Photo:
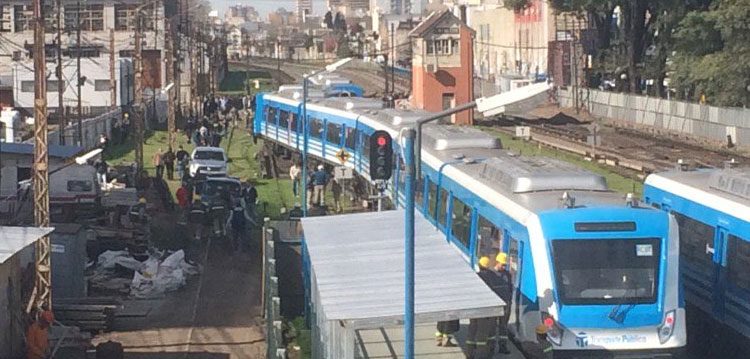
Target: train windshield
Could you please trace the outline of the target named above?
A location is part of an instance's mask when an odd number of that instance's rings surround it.
[[[632,304],[655,303],[657,294],[660,251],[660,240],[655,238],[637,239],[567,240],[556,240],[552,242],[558,296],[562,304],[590,304],[594,305],[619,304]]]

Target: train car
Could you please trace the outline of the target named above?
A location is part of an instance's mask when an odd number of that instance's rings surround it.
[[[685,300],[713,318],[745,336],[750,337],[750,254],[750,168],[678,170],[649,175],[645,181],[644,198],[651,205],[675,216],[679,224],[680,242],[681,278],[685,293]]]
[[[500,251],[508,253],[514,285],[509,328],[517,341],[535,341],[535,327],[542,322],[551,329],[548,336],[558,357],[605,356],[627,355],[641,357],[670,356],[686,344],[685,316],[678,292],[678,242],[676,221],[669,213],[638,205],[636,201],[609,191],[604,178],[552,159],[519,156],[505,152],[496,138],[473,128],[442,125],[425,125],[421,155],[421,174],[416,183],[416,207],[466,259],[468,265],[474,266],[482,255],[493,257]],[[378,100],[314,98],[307,105],[309,155],[338,164],[341,150],[350,154],[344,164],[369,181],[367,157],[369,137],[375,130],[388,130],[394,138],[394,175],[386,191],[397,207],[403,204],[403,162],[399,143],[401,130],[428,114],[422,111],[385,109]],[[264,94],[259,97],[254,131],[268,140],[298,150],[302,149],[301,103],[290,94]]]

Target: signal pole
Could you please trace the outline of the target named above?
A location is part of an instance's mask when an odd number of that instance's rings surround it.
[[[144,125],[143,120],[144,115],[143,108],[143,95],[142,72],[142,22],[141,9],[137,9],[135,16],[135,42],[134,65],[134,85],[135,89],[134,98],[134,117],[133,122],[135,133],[135,157],[137,168],[137,178],[140,178],[141,171],[144,169],[143,154],[143,142],[144,134],[143,129]]]
[[[167,91],[168,119],[168,143],[170,148],[174,151],[175,147],[175,124],[174,91],[176,91],[174,83],[174,74],[173,49],[172,36],[171,19],[165,19],[165,30],[164,34],[165,38],[166,78],[167,86],[172,85],[172,87]]]
[[[34,159],[33,180],[34,202],[34,215],[35,225],[41,227],[48,227],[50,222],[49,215],[49,200],[48,149],[47,102],[46,80],[45,23],[42,0],[34,0],[33,9],[35,18],[34,37],[34,53],[35,92],[34,115],[35,122],[34,133]],[[51,279],[50,240],[48,236],[43,236],[36,242],[36,267],[35,287],[37,296],[36,301],[37,306],[43,308],[51,310],[52,303],[51,298]]]
[[[62,72],[62,57],[61,53],[62,49],[62,26],[61,22],[62,0],[57,0],[57,11],[56,15],[57,33],[57,59],[56,76],[58,81],[57,85],[58,97],[58,111],[59,133],[59,145],[65,145],[65,130],[67,123],[64,104],[64,86]]]
[[[110,95],[111,109],[114,110],[117,108],[117,94],[115,72],[115,33],[113,28],[110,28],[110,63]]]

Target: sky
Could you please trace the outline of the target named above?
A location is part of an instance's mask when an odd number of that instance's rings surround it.
[[[214,9],[219,11],[220,15],[223,16],[225,10],[229,7],[239,4],[253,6],[259,12],[263,19],[265,19],[267,14],[274,11],[280,7],[283,7],[291,11],[295,11],[296,7],[296,0],[210,0],[211,3]],[[317,15],[322,15],[325,13],[326,1],[324,0],[313,0],[313,13]]]

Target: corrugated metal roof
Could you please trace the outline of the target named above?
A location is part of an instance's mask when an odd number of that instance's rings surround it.
[[[400,210],[383,212],[335,216],[302,218],[306,244],[320,299],[316,306],[322,307],[327,320],[341,320],[354,327],[362,328],[397,323],[401,320],[404,312],[404,212]],[[417,322],[496,316],[502,314],[504,302],[492,292],[468,265],[458,250],[446,242],[443,236],[417,212],[415,230],[415,314]]]
[[[18,227],[0,226],[0,264],[4,263],[11,257],[26,247],[34,243],[39,238],[52,232],[55,228],[23,227]]]

